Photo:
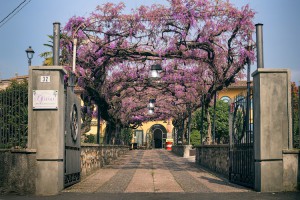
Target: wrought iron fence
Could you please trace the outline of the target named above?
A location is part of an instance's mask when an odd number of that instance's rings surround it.
[[[291,97],[292,103],[292,124],[293,142],[293,147],[296,148],[300,149],[300,128],[299,130],[300,124],[300,111],[299,113],[300,107],[299,101],[300,97],[300,86],[296,87],[293,83],[291,88],[292,90],[291,95],[292,93],[292,99]]]
[[[249,187],[254,187],[254,149],[253,120],[253,116],[252,95],[250,92],[249,94],[239,95],[235,98],[233,103],[231,104],[232,122],[232,128],[230,138],[230,151],[229,155],[230,159],[229,178],[230,181],[236,183]]]
[[[26,80],[22,81],[24,82],[19,82],[13,81],[9,87],[3,90],[0,90],[0,148],[4,149],[13,148],[17,149],[21,148],[25,148],[27,144],[28,126],[28,107],[27,109],[28,101],[28,85]]]

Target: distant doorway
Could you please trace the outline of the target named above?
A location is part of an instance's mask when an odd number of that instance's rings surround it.
[[[150,131],[151,137],[148,138],[153,140],[151,142],[152,144],[152,148],[165,148],[166,139],[167,135],[167,131],[165,127],[163,125],[159,124],[154,124],[156,125],[151,126]]]
[[[155,129],[154,134],[153,132],[154,136],[154,148],[162,148],[163,146],[162,141],[163,143],[163,134],[162,130],[158,129]]]

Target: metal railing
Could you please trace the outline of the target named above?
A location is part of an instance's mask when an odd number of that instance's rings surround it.
[[[27,106],[28,104],[28,86],[27,81],[21,82],[15,82],[17,81],[11,83],[9,87],[3,90],[0,90],[0,149],[12,149],[10,148],[16,149],[25,148],[27,144],[28,128],[28,110]]]
[[[291,91],[292,96],[291,101],[292,99],[292,124],[293,142],[293,148],[297,148],[300,149],[300,112],[299,113],[300,107],[299,101],[300,97],[300,86],[296,87],[296,86],[292,84],[292,93]]]
[[[249,187],[254,187],[254,150],[253,119],[253,107],[252,94],[250,93],[248,94],[243,94],[236,97],[231,105],[232,121],[232,129],[230,133],[230,149],[229,156],[230,160],[229,175],[229,180],[232,182]]]

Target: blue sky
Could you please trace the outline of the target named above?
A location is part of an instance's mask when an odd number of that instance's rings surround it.
[[[20,75],[28,75],[27,59],[25,51],[30,45],[36,52],[32,61],[32,65],[37,66],[42,64],[43,59],[39,57],[39,53],[50,50],[42,45],[48,41],[47,35],[52,35],[53,29],[53,22],[59,21],[63,27],[70,17],[75,15],[80,16],[87,16],[99,5],[109,1],[107,0],[32,0],[4,25],[0,24],[0,78],[4,79],[12,77],[17,73]],[[264,45],[264,62],[265,68],[287,68],[291,69],[292,75],[292,81],[295,81],[299,86],[300,76],[300,0],[229,0],[239,7],[248,3],[257,13],[254,23],[263,23]],[[154,3],[166,4],[167,0],[149,0],[145,1],[137,0],[112,0],[109,2],[124,2],[128,11],[141,5],[150,5]],[[24,0],[2,0],[0,4],[0,21],[5,17]],[[252,67],[253,72],[256,68],[256,63]]]

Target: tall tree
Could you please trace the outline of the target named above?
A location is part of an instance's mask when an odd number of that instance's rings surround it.
[[[41,58],[44,58],[43,65],[45,66],[49,66],[53,65],[53,54],[52,50],[53,46],[53,36],[49,35],[46,36],[49,38],[49,39],[48,43],[42,44],[46,47],[51,48],[51,51],[47,51],[43,52],[39,55]]]
[[[76,70],[78,82],[100,109],[102,118],[113,124],[119,124],[123,127],[131,125],[137,126],[143,121],[155,118],[166,118],[173,117],[175,126],[188,117],[187,104],[192,111],[200,106],[199,99],[204,95],[204,106],[207,107],[216,92],[229,85],[244,67],[248,57],[254,61],[254,52],[252,48],[245,48],[248,44],[254,29],[253,19],[254,13],[247,5],[239,10],[227,1],[215,0],[169,0],[169,6],[158,5],[142,6],[128,14],[121,13],[125,7],[124,3],[116,4],[108,3],[98,7],[89,17],[72,17],[66,25],[64,29],[66,37],[61,41],[65,53],[64,58],[71,63],[73,50],[73,38],[77,37],[78,41],[77,61]],[[162,64],[163,69],[161,81],[150,81],[148,77],[149,67],[156,63]],[[151,117],[146,115],[148,100],[156,97],[156,114]]]
[[[229,120],[228,122],[229,116],[229,107],[228,103],[224,102],[221,100],[217,100],[216,107],[216,119],[215,124],[216,130],[215,134],[216,140],[219,143],[228,143],[229,139]],[[208,133],[212,130],[209,130],[210,126],[209,123],[211,123],[207,116],[212,116],[212,115],[214,111],[213,107],[209,107],[207,111],[208,115],[204,115],[203,122],[203,133],[204,133],[202,138],[208,140],[212,138],[208,138],[206,137],[211,137]],[[201,111],[202,108],[197,110],[193,113],[193,121],[192,128],[198,132],[194,131],[194,134],[196,134],[200,135],[201,124],[202,116]],[[209,143],[211,141],[205,141]]]

